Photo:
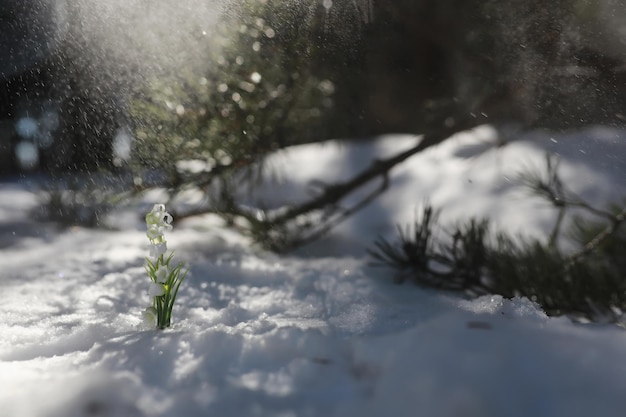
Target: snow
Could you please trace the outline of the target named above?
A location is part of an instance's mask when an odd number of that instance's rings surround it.
[[[183,220],[167,237],[170,250],[190,267],[190,277],[182,284],[170,329],[160,331],[144,328],[140,313],[148,305],[148,283],[143,267],[149,244],[138,218],[160,195],[151,192],[133,210],[133,218],[114,212],[109,223],[120,230],[65,229],[29,220],[29,210],[39,204],[32,185],[25,181],[0,182],[0,275],[2,302],[0,309],[0,408],[3,416],[32,417],[133,416],[439,416],[622,416],[626,408],[626,334],[618,325],[579,325],[563,317],[548,318],[537,304],[523,298],[508,300],[496,295],[471,300],[410,285],[395,286],[390,271],[370,268],[364,252],[377,234],[393,237],[395,223],[411,222],[425,198],[444,209],[444,219],[450,223],[474,215],[486,216],[511,231],[538,234],[550,227],[555,214],[546,204],[525,194],[515,182],[520,169],[542,169],[546,150],[560,155],[563,178],[577,193],[599,205],[624,198],[626,163],[625,131],[599,127],[557,135],[539,131],[527,133],[500,147],[494,130],[486,126],[459,135],[406,161],[391,173],[392,189],[326,238],[285,257],[264,252],[210,215]],[[371,159],[388,156],[414,144],[418,137],[386,136],[368,143],[346,142],[300,146],[271,157],[276,182],[259,189],[251,199],[293,201],[308,197],[310,179],[344,178],[369,165]]]

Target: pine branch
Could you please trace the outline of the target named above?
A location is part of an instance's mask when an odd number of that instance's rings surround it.
[[[225,189],[220,198],[229,202],[217,209],[213,207],[202,208],[184,213],[177,213],[178,218],[210,212],[217,212],[227,218],[240,217],[244,218],[251,224],[251,232],[254,238],[273,250],[281,252],[300,246],[320,238],[340,223],[369,204],[388,188],[390,171],[396,166],[416,154],[441,142],[464,128],[472,128],[479,120],[468,117],[457,123],[438,128],[427,134],[413,147],[386,159],[374,161],[370,166],[346,182],[324,186],[321,193],[298,205],[282,207],[269,211],[263,211],[261,216],[239,207],[230,193]],[[358,190],[378,178],[382,181],[377,188],[355,203],[346,208],[342,206],[341,202]],[[232,169],[232,166],[219,167],[223,170],[213,177],[212,172],[202,174],[206,176],[204,181],[199,181],[203,185],[207,185],[225,171]]]
[[[399,241],[393,244],[384,239],[380,238],[374,242],[374,248],[367,251],[373,259],[372,266],[386,266],[398,270],[394,281],[401,283],[410,278],[418,285],[449,291],[457,291],[475,295],[489,293],[491,290],[484,281],[489,252],[486,242],[488,226],[485,221],[470,221],[466,226],[457,228],[451,236],[452,240],[448,245],[435,240],[435,230],[440,212],[432,208],[429,204],[425,204],[421,220],[414,222],[412,230],[398,227]]]
[[[626,219],[626,207],[615,214],[608,210],[596,208],[569,191],[559,178],[555,164],[547,158],[547,177],[532,173],[523,177],[527,185],[553,203],[560,215],[549,241],[516,239],[500,233],[493,242],[487,240],[488,223],[471,220],[454,231],[451,241],[434,241],[433,236],[437,221],[430,206],[426,205],[421,221],[415,223],[412,234],[399,227],[399,242],[393,243],[379,238],[369,252],[373,259],[372,266],[389,266],[398,271],[394,279],[400,283],[410,278],[419,285],[472,295],[491,293],[506,297],[525,296],[539,303],[548,315],[566,314],[574,318],[614,322],[620,319],[626,308],[626,263],[623,259],[624,236],[619,233]],[[555,243],[560,234],[565,212],[573,206],[610,221],[577,251],[569,255],[560,251]],[[581,233],[589,233],[594,228],[578,224]]]
[[[327,187],[323,193],[316,197],[306,202],[299,205],[290,207],[286,210],[279,210],[277,214],[270,216],[269,221],[275,224],[283,224],[295,218],[329,206],[335,205],[340,201],[375,178],[388,176],[392,168],[414,155],[426,149],[439,143],[463,129],[463,127],[468,128],[473,125],[468,120],[461,124],[456,124],[450,127],[443,127],[432,132],[424,135],[422,139],[416,146],[387,159],[375,161],[372,165],[350,180],[346,182],[337,184]]]
[[[626,219],[626,208],[616,215],[612,215],[610,224],[588,242],[579,250],[569,257],[568,264],[571,264],[579,261],[586,256],[597,250],[600,245],[615,234]]]

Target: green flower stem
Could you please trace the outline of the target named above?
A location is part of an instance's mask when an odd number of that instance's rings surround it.
[[[165,205],[157,204],[146,216],[147,234],[151,244],[151,257],[146,257],[146,272],[152,283],[148,294],[152,297],[152,305],[144,313],[144,319],[161,330],[170,326],[173,307],[181,284],[189,270],[184,271],[182,262],[172,269],[170,265],[174,256],[172,251],[166,259],[164,254],[167,250],[164,232],[172,229],[171,223],[172,219],[171,215],[165,211]]]

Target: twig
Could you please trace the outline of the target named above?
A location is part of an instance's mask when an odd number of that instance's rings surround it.
[[[269,221],[274,224],[283,224],[290,220],[337,203],[357,189],[363,186],[379,176],[387,176],[390,170],[397,165],[414,155],[424,150],[441,142],[462,129],[457,125],[450,127],[445,127],[431,133],[424,135],[422,140],[415,146],[390,158],[376,161],[368,168],[349,181],[337,184],[327,187],[322,194],[302,204],[284,210],[280,210],[276,216],[270,216]]]
[[[619,228],[626,219],[626,208],[617,214],[612,216],[611,223],[578,251],[571,255],[568,259],[567,264],[572,265],[595,250],[607,239],[617,232]]]

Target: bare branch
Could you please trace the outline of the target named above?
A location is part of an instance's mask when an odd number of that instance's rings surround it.
[[[269,221],[275,224],[282,224],[296,217],[322,209],[330,205],[334,205],[353,192],[379,176],[387,176],[390,170],[397,165],[414,155],[424,150],[441,142],[462,129],[457,125],[449,127],[445,127],[424,135],[422,139],[417,145],[390,158],[373,162],[371,166],[347,182],[337,184],[327,187],[322,194],[302,204],[288,208],[287,210],[280,210],[276,216],[270,216]]]

